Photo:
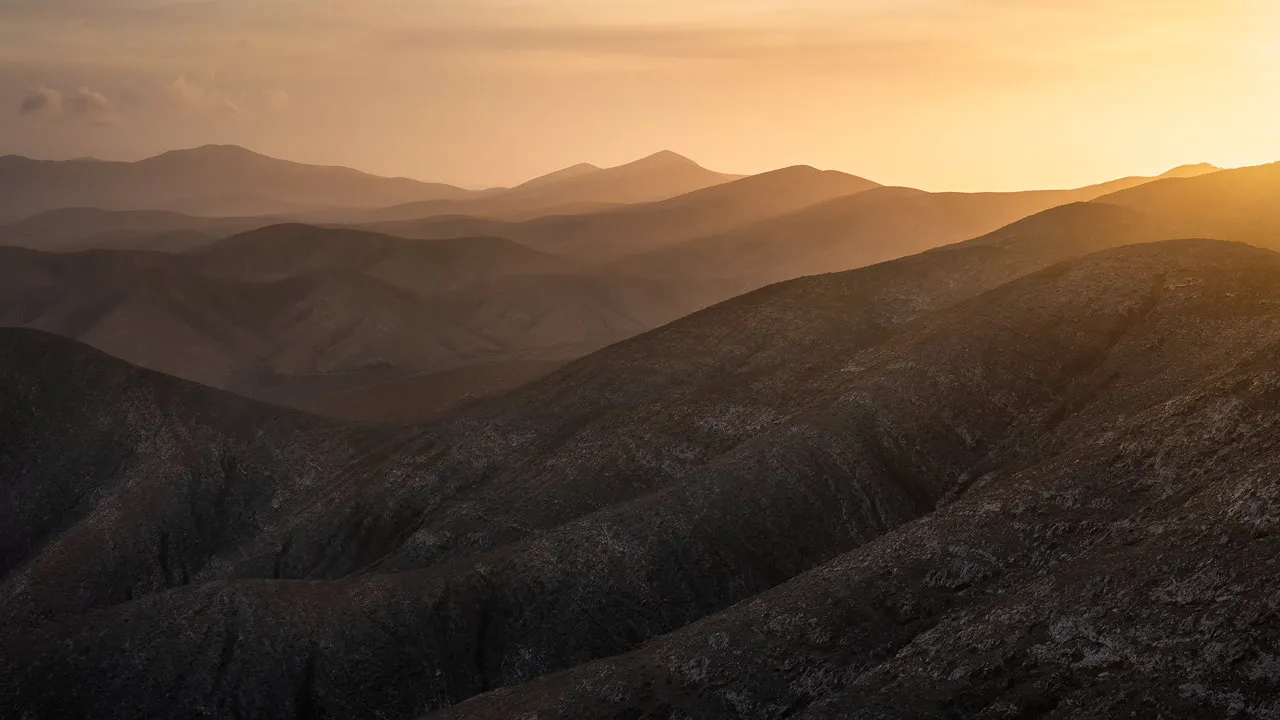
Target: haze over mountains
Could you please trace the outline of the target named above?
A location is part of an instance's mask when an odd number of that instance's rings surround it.
[[[496,238],[418,241],[353,230],[328,230],[302,225],[278,225],[230,237],[184,254],[103,250],[58,254],[0,247],[0,323],[37,328],[85,341],[127,360],[221,388],[288,401],[291,387],[331,392],[474,363],[567,360],[675,318],[693,303],[672,287],[641,278],[581,273],[572,262]]]
[[[598,193],[676,187],[692,171],[697,183],[722,182],[665,200],[517,222],[450,216],[361,226],[409,238],[436,238],[446,243],[404,242],[362,231],[343,233],[297,224],[255,231],[282,220],[274,216],[206,218],[154,210],[55,209],[0,227],[0,242],[51,251],[105,250],[58,259],[3,250],[13,267],[0,321],[77,338],[144,366],[252,396],[351,418],[407,421],[427,417],[453,402],[506,389],[586,353],[754,287],[814,272],[852,268],[983,232],[1043,207],[1149,181],[1138,177],[1077,191],[1001,194],[933,194],[882,187],[856,176],[799,167],[728,181],[670,153],[606,171],[578,165],[511,190],[516,198],[586,190]],[[487,252],[492,262],[482,271],[467,264]],[[1212,169],[1191,165],[1170,174],[1189,176]],[[424,402],[397,403],[397,392]],[[604,185],[580,184],[603,173]],[[376,260],[377,272],[359,264]],[[209,148],[217,158],[227,149]]]
[[[616,205],[658,201],[727,182],[742,177],[709,171],[689,159],[669,151],[663,151],[625,165],[603,169],[587,164],[580,164],[537,178],[511,189],[483,193],[479,197],[418,202],[361,213],[338,216],[340,220],[367,222],[409,220],[430,216],[459,215],[506,219],[519,219],[555,213],[576,213]]]
[[[796,167],[736,180],[709,172],[672,153],[663,153],[611,170],[579,165],[508,191],[489,191],[484,202],[523,202],[530,198],[613,198],[658,196],[687,185],[700,188],[668,199],[516,222],[452,216],[362,225],[360,231],[282,223],[274,216],[207,218],[155,210],[55,209],[0,227],[0,243],[77,254],[61,258],[0,249],[11,269],[0,314],[2,324],[38,328],[81,340],[146,367],[254,397],[359,419],[416,421],[459,399],[504,390],[583,354],[659,325],[748,289],[818,271],[849,269],[983,232],[1042,207],[1148,181],[1137,177],[1079,191],[965,195],[886,188],[853,175]],[[236,149],[207,148],[178,156],[194,163],[198,156],[248,158],[270,168],[277,162]],[[437,401],[400,406],[391,392]],[[1194,175],[1210,168],[1189,166],[1173,174]],[[115,187],[113,193],[142,192],[146,188]]]
[[[429,215],[465,213],[486,216],[530,216],[551,211],[584,210],[603,206],[665,199],[739,177],[710,171],[675,153],[662,152],[626,165],[604,169],[582,164],[535,179],[513,189],[468,190],[444,184],[373,176],[347,168],[312,166],[266,157],[238,146],[210,146],[174,151],[132,163],[94,160],[40,161],[18,156],[0,157],[0,185],[8,189],[0,201],[0,215],[26,215],[64,207],[89,207],[111,210],[161,210],[207,217],[276,215],[364,221],[418,218]]]
[[[1280,164],[1225,170],[1190,166],[1085,188],[1021,193],[932,193],[801,166],[735,179],[669,153],[607,170],[580,164],[509,190],[453,191],[211,149],[191,151],[256,167],[184,184],[157,169],[195,155],[132,164],[41,165],[51,180],[0,211],[21,215],[0,227],[0,717],[303,718],[1270,717],[1280,684],[1273,648],[1280,638],[1273,596],[1279,531],[1272,478],[1280,465]],[[202,216],[158,208],[183,197],[238,210],[266,197],[279,214]],[[400,191],[445,195],[380,203]]]

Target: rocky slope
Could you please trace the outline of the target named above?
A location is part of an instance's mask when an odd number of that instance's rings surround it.
[[[936,482],[938,508],[756,598],[625,654],[463,704],[437,717],[754,717],[851,718],[1052,717],[1270,717],[1279,680],[1272,652],[1280,627],[1273,602],[1276,551],[1273,478],[1280,460],[1274,437],[1280,421],[1274,354],[1280,345],[1280,256],[1243,246],[1187,240],[1108,252],[1030,276],[924,324],[929,354],[908,360],[907,374],[935,377],[935,393],[920,397],[911,381],[892,384],[899,398],[929,400],[940,431],[976,453],[978,462],[951,464],[923,450],[918,426],[901,437],[917,462],[899,466],[899,479]],[[872,412],[875,396],[863,390],[841,399]],[[894,413],[873,422],[893,435]],[[1050,402],[1024,404],[1038,393]]]

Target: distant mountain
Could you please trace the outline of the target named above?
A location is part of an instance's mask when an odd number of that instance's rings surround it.
[[[1183,237],[1212,237],[1252,243],[1267,247],[1280,248],[1280,186],[1280,163],[1212,173],[1199,176],[1166,179],[1106,196],[1101,201],[1137,210],[1159,219]]]
[[[574,212],[587,211],[609,205],[642,203],[662,200],[741,178],[707,170],[691,160],[675,153],[664,151],[625,165],[604,169],[581,165],[533,181],[512,189],[488,192],[482,197],[458,200],[415,202],[368,212],[349,213],[329,220],[345,222],[380,222],[419,219],[432,216],[463,215],[499,219],[527,219],[555,212]]]
[[[1132,177],[1078,189],[1008,193],[932,193],[906,188],[890,188],[853,176],[798,166],[733,181],[660,202],[514,222],[461,216],[449,216],[371,224],[365,227],[408,237],[437,238],[471,235],[499,236],[589,263],[609,265],[617,273],[665,278],[705,288],[704,302],[711,303],[777,281],[819,273],[851,269],[981,235],[1048,208],[1083,201],[1149,183],[1160,178]],[[1167,176],[1190,176],[1217,171],[1210,165],[1178,167]]]
[[[601,171],[600,167],[587,163],[580,163],[527,181],[516,187],[527,190],[556,184],[560,182],[583,177]]]
[[[512,393],[461,408],[426,426],[384,429],[321,422],[136,369],[75,344],[27,332],[0,332],[0,437],[0,613],[0,715],[18,717],[348,717],[421,718],[852,717],[1229,716],[1271,700],[1266,673],[1280,629],[1267,606],[1280,547],[1270,503],[1280,414],[1273,361],[1280,339],[1280,254],[1208,239],[1119,246],[1160,237],[1160,221],[1131,208],[1095,201],[1057,207],[977,239],[862,269],[777,283],[592,354]]]
[[[178,243],[184,249],[227,236],[279,222],[269,217],[238,217],[206,218],[165,211],[148,210],[112,211],[95,208],[70,207],[48,211],[7,224],[0,225],[0,246],[15,246],[57,252],[90,249],[147,249],[148,244],[173,245],[175,237],[185,235],[187,240]]]
[[[1073,190],[1002,193],[931,193],[905,188],[878,188],[807,207],[790,214],[672,244],[618,262],[618,272],[665,277],[683,277],[692,282],[712,282],[726,293],[716,300],[774,282],[807,275],[851,269],[889,260],[988,233],[1019,219],[1059,205],[1092,200],[1116,191],[1145,185],[1159,179],[1134,177]],[[1212,171],[1212,167],[1187,167],[1173,172],[1187,175]]]
[[[425,183],[402,178],[382,178],[346,168],[305,165],[271,158],[234,146],[206,146],[196,149],[174,151],[136,162],[39,161],[17,156],[0,157],[0,186],[6,189],[0,200],[0,214],[27,214],[55,208],[85,206],[116,210],[177,209],[196,215],[238,214],[251,207],[255,214],[292,213],[300,209],[377,207],[417,201],[466,198],[475,193],[446,185]]]
[[[1159,178],[1163,179],[1170,178],[1189,178],[1221,171],[1224,169],[1208,163],[1199,163],[1197,164],[1188,164],[1177,167],[1160,175]]]
[[[658,202],[637,204],[595,212],[549,216],[522,222],[508,222],[465,217],[448,217],[371,224],[363,227],[406,237],[435,238],[480,234],[501,236],[543,250],[590,262],[603,262],[664,247],[712,233],[726,231],[836,198],[845,197],[878,187],[877,183],[853,175],[798,166],[727,182]]]
[[[82,341],[140,365],[224,389],[313,407],[309,387],[327,395],[335,384],[345,389],[383,386],[389,377],[406,377],[478,364],[494,369],[493,383],[480,370],[465,377],[476,392],[458,392],[454,400],[494,387],[505,388],[522,375],[503,362],[568,360],[674,319],[694,305],[680,290],[658,281],[582,271],[574,263],[494,237],[422,241],[351,230],[331,230],[296,224],[273,226],[236,235],[175,255],[156,252],[93,251],[56,254],[0,247],[0,325],[38,328]],[[371,407],[372,418],[426,416],[426,409],[391,411]]]

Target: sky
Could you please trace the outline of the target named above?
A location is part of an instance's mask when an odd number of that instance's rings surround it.
[[[476,187],[507,185],[581,161],[613,166],[664,149],[674,150],[717,170],[748,174],[799,163],[841,170],[883,182],[939,190],[997,190],[1075,186],[1202,161],[1230,167],[1280,161],[1280,0],[0,0],[0,152],[56,159],[84,156],[128,160],[206,143],[237,144],[277,157]]]

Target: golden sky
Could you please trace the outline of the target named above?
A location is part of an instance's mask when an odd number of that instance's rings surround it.
[[[271,155],[472,186],[508,184],[573,163],[617,164],[664,148],[682,152],[717,170],[748,173],[799,163],[843,170],[884,182],[934,189],[1005,189],[1077,185],[1204,160],[1229,167],[1280,160],[1280,0],[113,0],[0,0],[0,102],[0,152],[59,158],[87,155],[123,160],[204,143],[236,143]]]

